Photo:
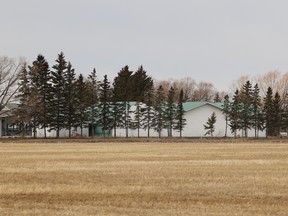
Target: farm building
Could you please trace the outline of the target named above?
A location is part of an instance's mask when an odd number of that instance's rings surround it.
[[[20,132],[17,126],[10,124],[11,120],[13,116],[13,112],[16,108],[17,110],[18,105],[14,103],[8,103],[0,112],[0,137],[4,137],[2,136],[8,137],[17,136]],[[26,132],[29,133],[29,131]]]
[[[183,104],[185,113],[184,117],[186,120],[186,124],[182,133],[182,137],[204,137],[206,132],[203,125],[207,122],[208,118],[211,117],[212,113],[215,112],[217,120],[215,124],[215,129],[214,134],[213,132],[214,137],[224,137],[226,129],[226,122],[224,114],[222,112],[223,107],[223,103],[199,102],[187,102]],[[116,136],[122,137],[126,137],[126,130],[123,128],[117,128]],[[138,130],[129,129],[128,131],[129,137],[138,137]],[[150,132],[150,137],[157,137],[159,136],[158,132],[152,129]],[[140,129],[140,137],[147,137],[147,130]],[[253,130],[248,130],[248,137],[255,137],[255,131]],[[263,131],[259,131],[258,134],[259,137],[265,137],[267,132]],[[227,129],[227,137],[232,137],[235,135],[231,133],[229,126]],[[179,137],[179,132],[173,129],[172,134],[173,137]],[[168,130],[163,130],[161,136],[162,137],[168,137]],[[244,131],[237,131],[237,136],[244,136]],[[130,107],[132,111],[135,110],[135,105]],[[112,132],[112,136],[115,134]]]
[[[186,120],[186,124],[182,133],[182,137],[204,137],[206,132],[203,125],[207,123],[208,118],[212,116],[213,111],[216,115],[215,130],[213,134],[214,137],[223,137],[227,134],[227,137],[232,137],[235,135],[231,133],[229,126],[226,131],[226,122],[224,114],[222,112],[223,107],[223,103],[199,102],[187,102],[183,104],[185,114],[184,112],[184,117]],[[7,105],[0,113],[0,119],[1,117],[0,126],[0,137],[5,136],[10,136],[17,135],[17,128],[15,129],[13,125],[9,125],[9,118],[11,114],[11,110],[16,108],[12,105]],[[138,137],[138,129],[128,129],[128,131],[124,128],[116,128],[116,137],[126,137],[126,131],[129,137]],[[93,130],[95,136],[103,136],[103,131],[98,127],[94,128],[87,126],[82,129],[82,137],[90,137]],[[81,132],[79,127],[72,130],[72,137],[80,137]],[[44,129],[38,128],[37,127],[36,134],[37,137],[44,137]],[[56,131],[49,131],[49,128],[47,128],[46,135],[48,137],[56,137]],[[69,132],[65,129],[60,130],[60,137],[69,137]],[[148,131],[144,129],[140,129],[139,132],[140,137],[147,137]],[[158,137],[159,135],[157,131],[150,129],[150,137]],[[130,111],[136,110],[136,103],[131,101],[130,106]],[[266,130],[257,132],[259,137],[266,137]],[[164,129],[161,133],[161,137],[168,137],[168,130]],[[248,131],[248,137],[255,137],[255,132],[253,129]],[[114,137],[114,130],[106,131],[106,136]],[[174,137],[179,137],[180,135],[179,131],[173,130],[171,135]],[[237,136],[241,137],[245,135],[243,131],[237,131]],[[133,112],[131,112],[131,116],[133,119]],[[32,131],[30,131],[30,136],[32,135]],[[18,133],[19,136],[19,130]]]

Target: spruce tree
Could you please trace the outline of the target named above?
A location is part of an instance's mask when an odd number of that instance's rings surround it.
[[[64,54],[61,52],[58,56],[58,57],[51,73],[52,77],[52,82],[53,96],[54,96],[51,102],[52,108],[50,126],[52,127],[49,129],[57,131],[56,132],[56,137],[59,138],[61,129],[65,128],[65,114],[64,116],[66,100],[65,95],[65,80],[64,75],[67,69],[67,62],[66,62]]]
[[[155,111],[154,110],[154,99],[155,97],[154,92],[154,88],[152,87],[149,91],[145,93],[145,97],[144,99],[145,105],[143,108],[142,117],[143,115],[142,121],[142,125],[145,130],[147,130],[147,136],[149,139],[150,135],[150,130],[152,126],[152,121],[154,118]]]
[[[72,64],[69,62],[67,66],[67,70],[65,71],[64,76],[65,81],[64,84],[64,95],[66,99],[64,102],[64,107],[65,107],[63,111],[65,122],[64,121],[65,127],[68,131],[69,137],[71,137],[71,133],[72,127],[76,122],[76,107],[75,107],[77,100],[76,101],[77,92],[76,77],[75,71],[72,67]]]
[[[117,101],[128,102],[131,98],[131,76],[133,72],[129,70],[129,66],[126,66],[120,70],[115,78],[114,77],[113,87],[115,91],[115,98]]]
[[[126,109],[124,109],[123,118],[122,122],[126,132],[126,137],[129,137],[128,132],[131,119],[130,116],[130,106],[129,101],[130,101],[132,97],[131,86],[131,82],[132,78],[131,77],[133,72],[129,70],[129,66],[124,66],[126,67],[122,68],[115,79],[114,78],[113,88],[115,92],[115,101],[122,103],[121,106],[122,106]]]
[[[244,131],[245,138],[246,137],[248,137],[248,129],[251,129],[252,123],[253,106],[252,105],[253,101],[252,92],[252,86],[250,82],[248,80],[243,86],[242,90],[240,93],[240,104],[241,108],[240,115],[241,123],[241,127]]]
[[[176,123],[174,129],[175,129],[180,132],[180,138],[182,138],[182,132],[186,124],[186,119],[184,117],[184,111],[185,113],[183,105],[184,101],[184,94],[183,89],[181,89],[179,97],[177,106],[176,117],[175,116]]]
[[[51,80],[51,76],[48,62],[46,60],[43,55],[39,54],[36,59],[30,67],[29,65],[29,70],[28,74],[30,82],[30,103],[33,104],[33,107],[30,107],[30,112],[32,116],[33,124],[33,130],[34,138],[36,135],[36,127],[41,126],[39,127],[44,129],[44,136],[46,139],[46,129],[50,121],[51,105],[52,95]]]
[[[262,129],[264,127],[261,124],[261,114],[262,116],[261,107],[261,102],[260,91],[257,84],[256,83],[253,89],[252,96],[253,115],[252,117],[253,125],[255,132],[255,138],[258,137],[258,131]]]
[[[105,137],[107,132],[112,128],[113,120],[113,119],[110,112],[111,112],[111,94],[110,83],[108,80],[107,75],[105,75],[104,78],[103,82],[100,85],[100,104],[99,109],[100,107],[99,120],[99,125],[101,126]]]
[[[91,73],[90,75],[89,73],[88,80],[88,84],[89,92],[88,90],[89,98],[89,106],[90,108],[89,113],[89,117],[92,130],[92,136],[93,138],[94,134],[96,126],[96,122],[98,115],[99,111],[98,109],[99,97],[99,93],[100,83],[98,80],[97,75],[95,67]]]
[[[282,110],[281,98],[278,92],[276,92],[274,97],[273,104],[273,135],[275,136],[279,136],[281,128],[281,124]]]
[[[281,129],[285,131],[287,134],[288,132],[288,94],[286,93],[283,99],[282,110],[281,126]]]
[[[124,127],[124,121],[123,117],[125,112],[125,103],[117,101],[116,96],[115,89],[112,89],[112,95],[111,112],[111,116],[113,120],[112,123],[112,127],[114,132],[114,136],[116,139],[117,135],[117,128],[120,127]]]
[[[147,75],[147,73],[143,68],[143,66],[140,66],[137,71],[133,74],[131,75],[131,79],[130,83],[131,87],[131,99],[129,100],[135,101],[144,102],[144,98],[146,94],[153,86],[153,79]]]
[[[134,118],[131,125],[130,124],[130,128],[135,129],[137,129],[137,136],[139,139],[140,135],[140,130],[142,126],[142,121],[143,115],[142,117],[143,110],[141,106],[141,102],[137,101],[136,104],[136,106],[134,112]]]
[[[19,77],[19,88],[18,93],[16,97],[19,101],[19,105],[13,114],[14,114],[15,118],[14,122],[18,125],[23,137],[25,136],[25,130],[30,126],[32,118],[31,114],[29,111],[31,107],[30,94],[30,85],[27,68],[26,64],[25,64],[20,72]]]
[[[265,98],[264,99],[264,104],[265,118],[266,132],[266,136],[273,136],[273,115],[274,111],[273,104],[273,92],[271,88],[272,87],[268,87]]]
[[[214,103],[221,102],[221,99],[218,91],[215,95],[214,99]]]
[[[163,87],[160,85],[157,90],[156,93],[155,98],[155,102],[154,107],[155,113],[154,117],[152,121],[152,125],[155,131],[157,131],[160,139],[162,132],[165,127],[165,106],[166,108],[165,100],[165,96]]]
[[[76,120],[74,126],[76,127],[80,127],[80,136],[83,137],[83,127],[87,124],[88,120],[88,115],[86,109],[87,111],[88,103],[88,89],[87,84],[84,80],[84,78],[82,74],[80,74],[76,82],[76,101],[75,105],[76,111]]]
[[[207,135],[211,135],[211,137],[213,137],[213,133],[215,130],[215,124],[217,119],[216,116],[215,112],[213,112],[211,116],[210,118],[209,116],[207,123],[206,121],[206,125],[203,125],[205,130],[206,130],[208,131],[204,134]]]
[[[165,109],[165,119],[168,131],[168,137],[172,137],[172,132],[175,125],[176,108],[175,101],[175,92],[173,87],[170,87],[168,94],[167,101]]]
[[[233,97],[230,109],[230,113],[229,118],[230,122],[229,124],[231,132],[234,133],[234,136],[236,139],[237,135],[237,129],[238,131],[241,127],[241,120],[240,122],[241,114],[241,104],[239,90],[236,90]]]
[[[227,131],[229,118],[231,114],[231,104],[229,98],[228,94],[227,96],[226,94],[224,98],[224,103],[222,111],[223,115],[224,113],[225,119],[225,135],[223,136],[227,137]]]

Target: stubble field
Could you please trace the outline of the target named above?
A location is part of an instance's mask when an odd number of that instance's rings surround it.
[[[228,142],[214,141],[209,143],[204,141],[181,142],[68,142],[55,141],[50,143],[42,142],[14,142],[0,143],[0,215],[119,215],[230,215],[288,215],[288,142],[259,142],[253,141],[245,142]]]

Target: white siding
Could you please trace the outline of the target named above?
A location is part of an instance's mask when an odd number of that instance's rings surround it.
[[[190,111],[185,112],[184,116],[186,120],[186,124],[182,133],[182,137],[204,137],[206,132],[203,125],[207,123],[208,120],[211,116],[214,111],[216,116],[215,130],[213,134],[214,137],[225,137],[225,132],[226,122],[225,117],[220,108],[207,103],[197,108],[189,110]],[[118,137],[126,137],[126,130],[122,128],[118,128],[116,133]],[[129,137],[138,137],[138,131],[129,129],[128,134]],[[158,137],[159,135],[155,130],[151,129],[150,132],[150,137]],[[140,129],[140,137],[147,137],[147,130]],[[234,134],[232,134],[229,125],[227,128],[227,137],[234,137]],[[254,137],[255,135],[254,129],[248,131],[248,137]],[[168,135],[167,128],[162,131],[161,137],[167,137]],[[244,136],[243,131],[237,131],[237,137],[241,137]],[[179,132],[173,130],[173,137],[179,137]],[[259,131],[259,137],[265,137],[265,131]],[[112,136],[114,136],[114,131],[112,131]],[[205,135],[209,137],[211,135]]]
[[[59,136],[62,138],[68,138],[69,136],[69,131],[65,129],[61,129],[59,133]],[[81,132],[80,128],[77,128],[77,130],[73,129],[71,131],[71,137],[75,137],[80,136]],[[38,138],[44,137],[44,129],[41,129],[37,128],[36,133],[36,137],[40,137]],[[56,132],[55,130],[48,132],[48,129],[46,129],[46,133],[47,137],[52,138],[52,137],[56,137]],[[89,137],[89,129],[87,128],[83,128],[83,137]]]
[[[185,114],[186,121],[186,125],[182,134],[183,137],[201,137],[205,135],[206,131],[203,125],[207,123],[208,117],[209,119],[214,111],[216,115],[216,117],[215,130],[213,134],[213,136],[217,137],[221,137],[225,136],[225,118],[220,108],[213,106],[209,104],[205,104],[205,105],[199,107],[188,111]]]

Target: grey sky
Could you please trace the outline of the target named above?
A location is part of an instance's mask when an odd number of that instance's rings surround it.
[[[0,55],[7,55],[11,57],[25,56],[31,63],[39,53],[43,54],[52,66],[59,52],[63,51],[67,60],[71,61],[78,73],[89,74],[95,66],[100,78],[107,74],[111,81],[123,66],[129,65],[132,70],[136,70],[141,64],[154,79],[182,78],[189,76],[198,81],[212,82],[220,90],[226,90],[231,83],[242,75],[249,75],[254,76],[263,74],[270,70],[278,69],[282,72],[288,71],[288,1],[282,0],[119,0],[0,0],[1,4],[0,22],[1,26],[0,45]]]

